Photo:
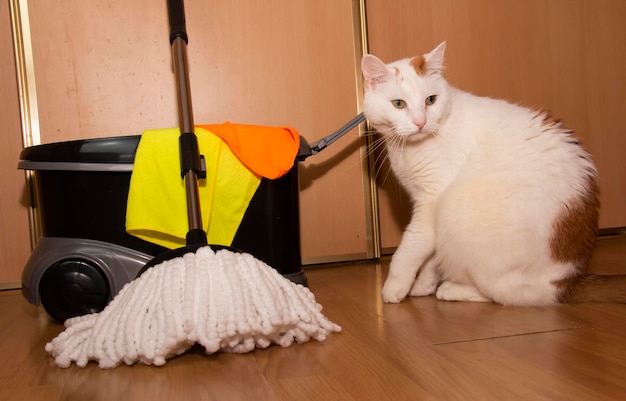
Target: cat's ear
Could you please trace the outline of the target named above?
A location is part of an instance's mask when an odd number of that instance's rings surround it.
[[[375,56],[370,54],[367,54],[362,57],[361,67],[366,85],[372,87],[379,83],[386,82],[389,71],[386,65],[380,59]]]
[[[425,68],[428,73],[442,73],[445,68],[444,65],[444,57],[446,45],[445,41],[440,44],[433,50],[431,52],[424,55],[425,63]]]

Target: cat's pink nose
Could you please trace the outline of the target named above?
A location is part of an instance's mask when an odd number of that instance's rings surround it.
[[[426,123],[426,116],[424,112],[415,110],[411,114],[411,119],[413,123],[419,130],[421,132],[424,127]]]
[[[419,131],[421,131],[425,125],[425,120],[414,120],[413,122],[419,129]]]

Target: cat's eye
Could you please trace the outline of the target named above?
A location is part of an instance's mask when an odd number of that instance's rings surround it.
[[[404,100],[398,99],[394,99],[396,100],[392,100],[392,103],[396,108],[401,109],[406,107],[406,103]]]
[[[427,105],[431,105],[435,103],[437,99],[437,95],[430,95],[432,96],[428,96],[425,100],[425,104]]]

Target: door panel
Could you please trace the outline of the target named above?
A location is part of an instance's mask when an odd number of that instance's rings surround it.
[[[255,124],[293,126],[310,142],[335,130],[357,113],[353,13],[352,2],[329,0],[310,2],[285,0],[255,1],[236,2],[216,1],[186,2],[191,90],[196,123],[218,123],[226,121]],[[40,118],[42,142],[64,141],[73,139],[138,134],[148,128],[178,126],[174,81],[172,73],[165,2],[111,0],[104,2],[82,2],[60,0],[53,2],[31,1],[29,5]],[[364,180],[361,158],[361,140],[355,130],[339,142],[300,166],[302,254],[304,263],[362,258],[371,253],[370,237],[367,233]]]
[[[22,270],[30,253],[30,241],[28,215],[28,197],[24,187],[25,177],[24,172],[17,169],[19,154],[22,148],[22,141],[18,92],[11,26],[11,19],[8,4],[4,3],[0,10],[0,73],[2,93],[0,97],[0,151],[2,155],[0,159],[0,181],[3,195],[0,199],[0,254],[2,258],[0,265],[0,289],[19,287]]]

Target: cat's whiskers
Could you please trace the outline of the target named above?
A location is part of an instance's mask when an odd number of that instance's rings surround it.
[[[397,159],[401,159],[403,154],[405,153],[407,142],[407,137],[402,135],[395,134],[386,136],[387,156],[388,158],[392,156]]]
[[[391,172],[391,169],[388,162],[388,153],[386,149],[382,149],[378,154],[375,160],[374,159],[374,164],[375,168],[374,177],[381,185],[385,184]],[[379,177],[384,168],[386,168],[386,173],[383,179],[380,181]]]
[[[361,133],[361,138],[366,137],[374,137],[374,140],[367,144],[364,152],[362,152],[358,160],[350,164],[347,168],[350,169],[361,168],[363,165],[374,152],[378,151],[384,144],[386,140],[384,136],[380,135],[377,131],[373,130],[369,130]],[[376,154],[373,162],[376,167],[379,163],[382,158],[381,166],[377,170],[375,177],[377,177],[378,173],[382,166],[382,163],[384,163],[385,153],[387,152],[381,151]]]
[[[374,155],[372,163],[374,168],[373,174],[376,181],[381,185],[385,184],[391,173],[390,162],[390,152],[400,158],[406,152],[406,148],[410,139],[406,134],[393,128],[390,132],[383,134],[375,130],[366,131],[361,135],[364,137],[374,137],[367,146],[366,150],[362,154],[358,163],[355,163],[354,167],[361,165],[369,158]],[[381,175],[385,169],[384,176],[382,179]],[[431,134],[436,135],[436,131]]]
[[[388,146],[394,146],[394,144],[389,142],[397,141],[396,135],[384,135],[374,130],[364,132],[364,136],[375,137],[368,145],[366,150],[361,159],[361,163],[374,154],[373,165],[375,170],[373,173],[376,180],[382,184],[384,184],[391,173],[391,170],[388,163],[388,152],[385,148]],[[378,178],[385,167],[388,167],[385,176],[382,181]]]
[[[375,138],[369,143],[368,143],[366,151],[361,159],[361,162],[365,161],[365,159],[369,157],[382,146],[384,145],[385,140],[386,140],[384,136],[378,134],[378,132],[372,130],[364,133],[363,136]]]

